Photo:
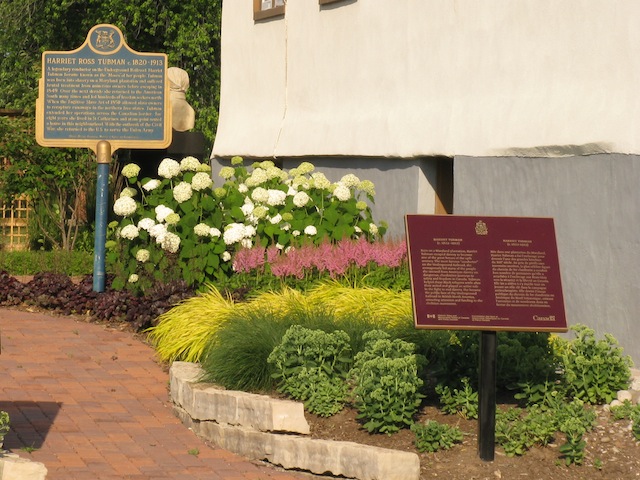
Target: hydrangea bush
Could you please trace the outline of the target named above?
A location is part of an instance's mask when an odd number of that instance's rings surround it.
[[[237,250],[257,246],[274,248],[283,254],[291,248],[311,244],[318,245],[327,240],[334,242],[347,238],[372,240],[381,239],[387,229],[385,223],[375,224],[368,202],[374,202],[375,189],[372,182],[347,173],[340,181],[332,183],[310,163],[306,162],[288,172],[276,167],[272,161],[257,162],[247,169],[241,157],[233,157],[231,165],[220,170],[221,183],[219,187],[212,181],[210,165],[201,164],[195,157],[187,157],[179,161],[167,158],[160,163],[157,178],[139,179],[140,167],[134,164],[126,164],[121,171],[128,184],[112,207],[119,220],[110,224],[116,236],[106,244],[109,249],[107,258],[115,273],[114,288],[129,286],[132,290],[144,291],[156,281],[167,281],[182,278],[191,286],[227,277],[233,270],[231,259]]]

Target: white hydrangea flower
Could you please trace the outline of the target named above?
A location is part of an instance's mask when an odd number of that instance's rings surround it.
[[[127,217],[136,212],[137,206],[136,202],[133,198],[129,197],[119,197],[114,203],[113,209],[115,214],[120,216]]]
[[[279,250],[283,250],[284,248],[284,246],[278,243],[276,243],[276,248]]]
[[[139,276],[138,275],[134,273],[129,276],[128,281],[130,283],[135,283],[139,280]]]
[[[315,226],[311,225],[310,225],[306,227],[305,226],[304,232],[306,235],[313,236],[317,234],[317,230]]]
[[[290,230],[291,226],[289,223],[284,223],[286,224],[281,225],[281,229],[284,231],[286,231]]]
[[[293,232],[292,230],[292,236],[296,237],[300,235],[302,233],[298,230],[294,230]]]
[[[311,184],[308,178],[304,176],[300,175],[295,177],[294,177],[291,182],[294,188],[301,189],[309,189],[311,185]]]
[[[142,186],[142,188],[149,192],[153,190],[161,185],[161,181],[157,179],[151,179]]]
[[[158,168],[158,173],[161,177],[169,179],[174,177],[180,173],[180,164],[176,161],[170,158],[163,159]]]
[[[191,198],[193,194],[191,185],[187,182],[181,182],[173,188],[173,196],[175,200],[179,203],[183,203]]]
[[[360,184],[360,180],[359,179],[356,175],[352,174],[345,174],[340,181],[340,183],[341,183],[348,187],[356,187]]]
[[[168,225],[173,225],[177,224],[180,220],[180,215],[174,212],[175,213],[170,213],[165,219],[165,223]]]
[[[120,236],[125,239],[132,240],[138,237],[139,235],[139,229],[134,225],[129,224],[129,225],[124,226],[120,232]]]
[[[125,165],[120,173],[127,178],[132,178],[137,177],[140,172],[140,167],[136,164],[132,163],[128,163],[130,164]]]
[[[245,225],[244,232],[244,236],[245,238],[249,238],[252,237],[256,235],[256,228],[252,225]]]
[[[231,260],[231,254],[227,251],[226,251],[222,253],[221,257],[224,262],[227,262]]]
[[[274,189],[268,189],[268,198],[266,203],[271,206],[285,205],[286,200],[286,196],[287,196],[286,192],[280,190]]]
[[[367,205],[366,202],[362,201],[358,201],[356,204],[356,208],[361,211],[363,211],[367,209]]]
[[[340,201],[348,201],[351,197],[351,192],[349,188],[345,185],[339,182],[335,185],[335,188],[332,195]]]
[[[299,208],[306,206],[310,199],[309,195],[305,192],[304,191],[300,191],[294,195],[293,200],[294,205]]]
[[[223,239],[226,245],[234,244],[240,242],[244,238],[245,234],[245,225],[240,223],[230,223],[225,229],[223,235]]]
[[[138,222],[138,228],[144,230],[148,232],[155,224],[155,222],[152,218],[145,217]]]
[[[363,191],[367,194],[373,196],[375,196],[375,187],[374,183],[369,180],[363,180],[358,186],[359,189]]]
[[[141,249],[136,252],[136,260],[139,262],[143,263],[147,262],[150,258],[150,254],[149,250],[145,249]]]
[[[298,172],[303,175],[313,172],[315,169],[314,165],[309,162],[302,162],[297,168]]]
[[[153,238],[155,238],[157,243],[160,243],[164,237],[164,236],[167,232],[167,227],[165,224],[159,223],[153,226],[149,231],[149,235]]]
[[[279,224],[282,220],[282,216],[280,214],[276,214],[276,215],[270,218],[269,221],[271,224],[275,225]]]
[[[224,166],[226,167],[222,167],[219,173],[219,176],[226,180],[230,179],[231,178],[235,175],[235,170],[234,168],[229,166]]]
[[[209,236],[210,234],[210,227],[207,225],[203,223],[198,223],[194,228],[194,233],[198,236],[204,237],[205,236]]]
[[[241,210],[246,217],[250,216],[256,207],[254,205],[249,198],[245,198],[245,202],[241,208]]]
[[[246,184],[242,183],[238,186],[238,191],[243,194],[248,192],[248,188]]]
[[[370,223],[369,226],[369,231],[372,235],[376,235],[378,232],[378,228],[374,223]]]
[[[165,250],[171,253],[175,253],[178,251],[180,243],[180,237],[174,233],[170,232],[166,232],[161,242],[161,247]]]
[[[358,226],[354,226],[354,231],[357,233],[362,233],[362,229]]]
[[[243,238],[240,243],[242,247],[248,249],[252,248],[253,244],[252,240],[249,238]]]
[[[281,169],[273,165],[269,165],[271,166],[264,167],[268,179],[281,179],[283,173]]]
[[[218,238],[221,236],[221,232],[218,228],[212,227],[209,231],[209,235],[214,238]]]
[[[268,211],[267,207],[263,206],[256,206],[251,213],[252,216],[259,220],[263,218],[267,215]]]
[[[268,190],[262,187],[256,187],[251,194],[251,199],[256,202],[259,203],[267,203],[267,202],[269,198],[269,194]]]
[[[245,182],[248,187],[255,187],[267,181],[268,177],[266,171],[261,168],[255,168],[249,178]]]
[[[120,196],[121,197],[129,197],[133,198],[137,194],[137,190],[131,187],[126,187],[121,191]]]
[[[163,205],[157,205],[159,206],[155,207],[156,219],[159,222],[164,222],[167,216],[175,212],[170,208]]]
[[[194,171],[194,172],[198,171],[201,165],[200,161],[196,158],[192,156],[187,156],[181,160],[180,165],[180,170],[184,172],[187,171]]]
[[[311,175],[311,178],[313,181],[314,186],[319,189],[327,189],[330,187],[331,183],[324,174],[320,172],[316,172]]]
[[[192,189],[196,191],[201,191],[207,189],[213,185],[213,181],[208,173],[202,172],[198,172],[193,176],[191,184]]]

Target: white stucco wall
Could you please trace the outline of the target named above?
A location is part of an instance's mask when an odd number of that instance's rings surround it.
[[[224,0],[223,9],[221,121],[212,154],[222,156],[238,154],[256,156],[350,155],[405,157],[436,155],[500,156],[505,155],[551,156],[606,152],[639,153],[640,105],[640,1],[634,0],[395,0],[391,1],[347,0],[321,8],[316,0],[290,0],[284,17],[254,23],[251,0]]]

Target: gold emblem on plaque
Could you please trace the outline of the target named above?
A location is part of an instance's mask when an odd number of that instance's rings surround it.
[[[488,228],[485,222],[481,220],[480,220],[476,223],[475,227],[475,231],[477,235],[488,235]]]
[[[110,49],[114,47],[115,45],[114,35],[115,31],[105,30],[96,30],[97,38],[95,44],[96,48],[104,50]]]

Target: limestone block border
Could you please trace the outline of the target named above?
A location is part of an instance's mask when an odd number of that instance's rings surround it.
[[[308,423],[304,417],[303,405],[299,402],[274,399],[268,396],[221,389],[213,385],[197,383],[203,372],[198,365],[184,362],[173,362],[170,371],[170,393],[176,415],[199,436],[212,442],[220,447],[250,459],[266,461],[284,468],[307,471],[319,475],[327,474],[361,480],[418,480],[420,475],[420,464],[418,456],[414,453],[387,449],[348,442],[321,440],[308,437],[310,432]]]

